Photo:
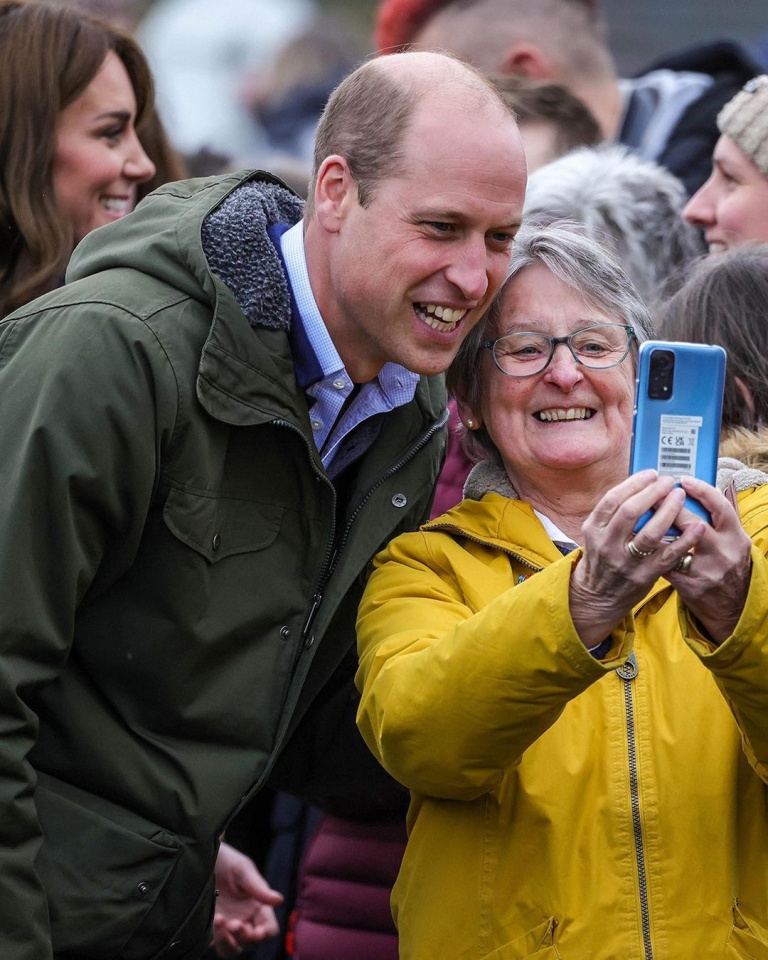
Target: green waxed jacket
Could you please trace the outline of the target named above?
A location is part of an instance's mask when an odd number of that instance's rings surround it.
[[[441,379],[422,379],[413,402],[385,416],[377,440],[353,471],[340,504],[314,448],[304,395],[296,388],[287,333],[290,318],[287,286],[271,243],[250,306],[250,325],[230,290],[210,271],[201,243],[202,220],[245,181],[259,185],[253,213],[256,233],[276,221],[294,222],[300,214],[299,201],[265,174],[175,183],[153,195],[129,218],[91,234],[77,250],[66,285],[0,322],[0,949],[2,960],[198,957],[209,937],[216,839],[237,806],[266,778],[278,752],[310,703],[354,645],[354,620],[367,560],[394,535],[419,523],[427,511],[444,450],[445,394]]]

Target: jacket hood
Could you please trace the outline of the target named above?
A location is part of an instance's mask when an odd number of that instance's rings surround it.
[[[222,283],[235,293],[236,300],[252,325],[278,326],[277,318],[289,315],[289,294],[276,250],[265,231],[278,223],[294,224],[302,217],[303,201],[273,175],[260,171],[242,171],[228,176],[173,182],[153,192],[127,217],[90,233],[75,250],[67,274],[68,283],[113,268],[134,268],[201,302],[214,305],[222,292]]]
[[[665,69],[676,71],[688,71],[706,74],[716,80],[728,77],[738,84],[744,83],[752,77],[763,72],[762,66],[743,45],[729,40],[719,40],[708,43],[691,46],[664,56],[643,68],[639,77],[654,70]]]
[[[464,499],[441,516],[434,518],[422,526],[421,530],[438,530],[469,537],[509,553],[512,544],[514,555],[535,570],[563,557],[546,533],[531,505],[519,498],[502,466],[493,461],[484,461],[473,468],[464,487]]]

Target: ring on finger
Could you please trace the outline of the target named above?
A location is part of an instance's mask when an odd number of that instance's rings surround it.
[[[680,559],[674,568],[679,572],[685,574],[689,573],[693,560],[693,554],[689,552],[680,558]]]
[[[644,551],[639,549],[635,544],[634,539],[630,539],[626,543],[627,552],[636,560],[641,560],[653,554],[655,550]]]

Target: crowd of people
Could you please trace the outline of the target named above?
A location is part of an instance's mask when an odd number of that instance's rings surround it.
[[[210,12],[200,1],[0,0],[0,486],[0,955],[6,960],[184,960],[238,956],[252,960],[407,960],[586,956],[596,960],[768,956],[768,330],[768,75],[754,53],[728,40],[671,55],[634,79],[619,78],[598,3],[582,0],[380,0],[369,54],[307,0],[265,5],[236,49],[236,0],[218,9],[215,35],[194,53]],[[728,352],[717,485],[648,471],[628,476],[638,347],[648,339],[717,344]],[[685,508],[686,495],[701,502],[711,523]],[[264,69],[248,76],[244,65],[257,49]]]

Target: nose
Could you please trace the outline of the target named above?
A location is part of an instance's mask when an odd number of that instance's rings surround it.
[[[565,391],[569,391],[584,378],[583,367],[577,362],[566,343],[556,345],[553,357],[545,371],[545,378]]]
[[[450,283],[459,290],[463,299],[469,302],[479,303],[485,297],[489,286],[489,254],[484,238],[477,240],[473,239],[456,247],[452,252],[452,260],[445,270],[445,274]]]
[[[136,183],[143,183],[151,179],[155,175],[156,166],[147,154],[135,130],[128,139],[125,159],[123,167],[123,172],[126,178]]]
[[[683,215],[686,221],[696,227],[705,227],[715,222],[715,188],[711,176],[690,199],[683,209]]]

